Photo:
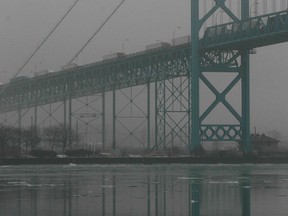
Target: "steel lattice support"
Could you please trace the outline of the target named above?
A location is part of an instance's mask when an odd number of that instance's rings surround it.
[[[133,147],[141,147],[150,150],[150,105],[150,84],[148,83],[147,85],[143,85],[138,87],[133,87],[120,90],[116,91],[115,89],[113,92],[113,142],[112,147],[114,152],[118,148],[127,146],[127,144],[130,144],[130,149],[133,145]]]
[[[241,17],[237,17],[230,8],[227,7],[226,0],[215,0],[215,5],[200,18],[199,11],[199,0],[191,2],[192,9],[191,34],[192,41],[191,46],[191,107],[191,139],[189,145],[190,151],[194,151],[201,146],[201,141],[235,141],[242,142],[242,151],[247,152],[251,151],[250,136],[250,128],[249,103],[250,99],[249,84],[249,50],[245,49],[216,49],[205,50],[200,48],[200,32],[203,25],[213,14],[217,17],[217,11],[224,13],[235,22],[249,17],[249,1],[241,1]],[[219,104],[223,105],[227,112],[233,116],[235,123],[219,123],[215,124],[207,123],[207,118],[216,108]],[[213,77],[220,73],[234,74],[232,81],[228,82],[224,90],[218,90],[216,86],[208,79],[209,74],[213,74]],[[241,109],[240,113],[227,99],[227,95],[241,82]],[[200,108],[200,102],[204,95],[200,95],[200,84],[202,84],[214,94],[214,99],[206,109]]]
[[[73,141],[78,148],[81,146],[85,148],[90,148],[94,150],[105,149],[105,92],[89,96],[74,99],[70,98],[69,102],[68,113],[68,138],[70,148],[73,144]],[[73,140],[73,129],[74,131],[74,135],[78,136]]]
[[[187,147],[189,142],[189,134],[190,104],[189,100],[190,94],[190,86],[189,77],[185,76],[184,77],[168,79],[169,80],[162,81],[155,83],[155,126],[156,132],[154,149],[159,150],[157,149],[161,148],[165,150],[168,146],[170,149],[170,153],[173,154],[173,147]]]

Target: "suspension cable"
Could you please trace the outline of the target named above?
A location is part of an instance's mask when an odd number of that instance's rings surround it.
[[[33,57],[39,50],[43,45],[55,31],[58,27],[63,21],[71,11],[76,5],[79,1],[80,0],[75,0],[75,1],[70,7],[68,10],[60,20],[55,26],[44,39],[41,43],[30,56],[25,62],[18,70],[15,75],[11,78],[14,78],[18,76],[18,75],[29,62]],[[4,92],[7,87],[8,87],[9,83],[0,91],[0,95]]]
[[[70,12],[76,5],[79,1],[80,0],[76,0],[73,4],[65,14],[55,26],[50,32],[47,36],[42,42],[36,49],[32,54],[20,68],[14,76],[15,77],[17,76],[28,63],[32,58],[38,51],[49,38],[55,31],[57,28],[63,21]]]
[[[93,39],[101,30],[110,19],[117,11],[126,0],[122,0],[121,2],[114,10],[110,15],[102,24],[97,30],[88,40],[81,48],[71,60],[68,64],[68,65],[73,63],[73,62],[78,56],[86,47]]]

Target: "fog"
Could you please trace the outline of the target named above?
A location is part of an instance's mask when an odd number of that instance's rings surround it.
[[[190,0],[127,0],[115,15],[104,27],[91,43],[79,56],[76,62],[81,65],[101,60],[103,55],[122,50],[127,53],[132,53],[143,50],[146,45],[160,41],[170,42],[174,32],[176,37],[190,34]],[[72,4],[74,0],[0,0],[0,7],[0,82],[5,83],[9,80],[48,34]],[[288,138],[288,96],[288,87],[287,83],[288,77],[286,69],[288,65],[287,58],[288,42],[276,45],[257,49],[257,54],[251,56],[251,131],[255,126],[258,133],[266,133],[277,129],[282,135],[283,139]],[[69,62],[81,47],[110,14],[121,0],[81,0],[60,26],[20,74],[32,76],[33,72],[46,69],[57,71],[63,65]],[[278,11],[284,4],[288,1],[276,1]],[[258,0],[260,9],[263,1]]]

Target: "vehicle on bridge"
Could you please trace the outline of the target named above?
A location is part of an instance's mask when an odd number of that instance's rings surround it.
[[[78,67],[79,66],[75,63],[71,63],[73,64],[69,64],[67,65],[61,66],[61,70],[66,70]]]
[[[146,46],[145,49],[147,51],[156,49],[167,48],[171,47],[171,44],[166,42],[158,42],[160,43],[151,44]]]
[[[124,57],[127,55],[123,52],[118,52],[109,54],[103,56],[103,62],[105,60],[109,60],[122,57]]]
[[[14,83],[26,80],[30,79],[30,77],[28,76],[17,76],[19,77],[14,77],[10,79],[10,83]]]
[[[172,39],[171,42],[172,45],[175,46],[185,45],[186,44],[191,43],[191,36],[189,35],[185,35],[187,36],[184,36]]]
[[[46,75],[54,72],[51,70],[44,70],[40,71],[34,72],[34,77],[35,77]]]

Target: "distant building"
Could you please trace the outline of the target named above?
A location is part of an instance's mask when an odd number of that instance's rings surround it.
[[[278,150],[278,145],[280,141],[271,137],[267,136],[264,134],[251,134],[251,141],[253,149],[259,153],[270,153],[277,152]]]

